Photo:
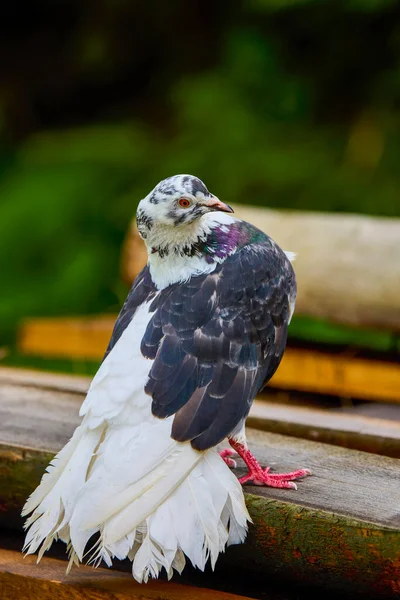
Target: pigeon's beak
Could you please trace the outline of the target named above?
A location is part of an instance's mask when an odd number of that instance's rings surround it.
[[[216,197],[212,197],[211,199],[205,200],[202,204],[202,205],[206,206],[209,210],[227,212],[225,213],[232,213],[234,212],[232,208],[227,204],[224,203],[217,198]]]

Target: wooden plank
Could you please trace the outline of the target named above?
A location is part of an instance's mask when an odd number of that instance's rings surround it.
[[[328,586],[338,591],[376,593],[389,597],[400,592],[400,509],[399,462],[394,459],[320,443],[249,430],[249,443],[262,464],[269,464],[273,470],[288,470],[304,466],[312,469],[314,475],[301,482],[297,491],[246,486],[246,498],[254,523],[245,546],[230,549],[220,562],[231,568],[240,566],[264,575],[276,575],[289,579]],[[51,454],[63,445],[72,432],[77,419],[77,412],[80,400],[79,393],[66,394],[65,388],[59,395],[53,388],[50,397],[44,398],[41,414],[35,421],[31,416],[37,413],[38,396],[29,396],[30,389],[37,393],[40,388],[25,386],[19,388],[25,401],[25,410],[21,411],[21,399],[16,402],[17,409],[13,422],[4,422],[4,415],[0,415],[0,506],[0,525],[5,526],[21,526],[19,512],[26,497],[37,484]],[[18,444],[10,440],[10,436],[19,440]],[[245,472],[241,464],[237,474]]]
[[[400,363],[360,358],[350,358],[346,352],[342,354],[287,347],[281,364],[271,381],[271,385],[280,388],[372,400],[400,402]],[[101,360],[108,343],[116,316],[104,316],[99,318],[53,319],[31,319],[23,323],[18,336],[18,348],[23,353],[51,357],[61,357],[95,359]]]
[[[303,480],[297,491],[263,488],[247,485],[245,491],[262,497],[292,503],[306,508],[328,512],[371,523],[381,527],[391,527],[397,531],[400,526],[400,489],[399,483],[400,467],[397,460],[390,458],[300,439],[249,429],[248,434],[249,444],[262,464],[271,466],[273,471],[285,471],[300,467],[309,467],[315,476]],[[6,523],[1,517],[1,524],[10,525],[9,517],[13,511],[22,508],[21,501],[38,480],[54,451],[36,449],[0,441],[0,458],[2,469],[2,486],[0,490],[3,514],[8,512]],[[238,475],[244,474],[245,470],[242,464],[237,470]],[[63,445],[65,439],[61,436],[62,441],[57,450]]]
[[[28,438],[34,447],[56,451],[60,442],[67,441],[71,430],[80,423],[78,413],[79,407],[90,384],[90,378],[32,371],[20,369],[0,368],[0,429],[3,442],[25,445]],[[338,412],[334,409],[320,409],[295,406],[268,401],[271,393],[260,397],[253,403],[247,423],[250,427],[266,431],[328,443],[396,458],[400,458],[400,422],[392,420]],[[56,391],[56,403],[53,399]]]
[[[73,569],[69,575],[65,575],[66,565],[64,561],[51,558],[44,558],[38,566],[35,557],[31,556],[23,557],[21,553],[0,549],[0,600],[154,600],[246,600],[245,596],[238,596],[234,594],[158,580],[152,580],[145,585],[141,585],[132,579],[131,575],[99,568],[95,571],[91,568],[82,565],[79,569]]]
[[[50,389],[80,394],[85,394],[90,386],[91,377],[72,374],[63,374],[51,372],[38,371],[30,369],[7,367],[0,367],[0,386],[6,385]]]
[[[63,374],[51,372],[38,371],[30,369],[7,367],[0,367],[0,386],[6,385],[50,389],[80,394],[85,394],[90,386],[91,377],[72,374]]]
[[[351,397],[372,400],[383,400],[395,402],[400,402],[400,364],[360,358],[350,358],[346,353],[340,354],[333,354],[289,347],[286,350],[280,366],[272,379],[270,385],[280,388],[328,394],[343,397]]]
[[[244,546],[231,548],[220,559],[221,567],[238,568],[252,571],[259,575],[281,577],[289,581],[328,586],[334,590],[358,593],[374,591],[385,596],[396,595],[400,590],[400,520],[399,513],[400,493],[398,483],[399,468],[395,460],[341,449],[316,443],[288,439],[274,434],[257,436],[254,432],[250,432],[249,440],[259,460],[283,470],[302,464],[313,467],[314,476],[304,481],[297,491],[264,489],[247,486],[246,500],[254,525]],[[0,524],[9,527],[18,524],[17,515],[25,497],[35,486],[49,458],[49,454],[25,450],[9,446],[7,451],[12,452],[12,466],[18,464],[18,477],[11,474],[5,480],[1,499]],[[0,448],[0,472],[7,470],[7,458]],[[14,502],[4,499],[5,492]],[[12,493],[15,480],[17,493]],[[238,475],[245,471],[239,468]]]
[[[400,237],[400,219],[375,217],[350,214],[332,214],[302,211],[282,211],[250,206],[234,205],[235,216],[254,224],[269,235],[284,249],[297,253],[295,268],[298,284],[298,296],[296,304],[296,314],[323,318],[335,323],[382,328],[392,331],[400,331],[400,262],[398,258],[398,241]],[[146,262],[143,244],[133,222],[128,234],[122,258],[124,279],[130,284]]]
[[[47,318],[29,319],[23,321],[19,330],[17,343],[19,350],[23,353],[42,356],[93,359],[100,360],[105,352],[117,315],[100,315],[92,318]]]
[[[259,399],[253,403],[247,422],[248,426],[260,430],[307,439],[396,458],[400,458],[400,422],[381,418],[372,418],[355,413],[349,414],[329,409],[320,409],[287,405]]]

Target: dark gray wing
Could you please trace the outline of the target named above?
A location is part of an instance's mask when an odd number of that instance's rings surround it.
[[[190,440],[194,448],[204,450],[217,444],[230,434],[248,413],[254,397],[270,378],[278,366],[286,344],[287,328],[291,310],[290,303],[295,297],[296,289],[294,272],[285,254],[267,237],[263,243],[246,247],[231,256],[212,273],[191,278],[188,282],[171,286],[157,295],[149,309],[155,313],[149,323],[142,341],[141,349],[144,356],[154,360],[145,391],[152,396],[152,413],[161,419],[175,414],[171,436],[178,441]]]
[[[105,359],[120,338],[123,332],[131,321],[138,307],[145,302],[153,298],[157,291],[157,290],[151,278],[147,264],[139,274],[135,280],[122,308],[120,312],[114,327],[111,338],[105,353],[103,360]]]

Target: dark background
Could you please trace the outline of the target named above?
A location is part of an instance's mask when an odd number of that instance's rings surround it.
[[[117,311],[126,291],[119,274],[119,258],[122,241],[138,201],[162,178],[178,173],[191,173],[200,177],[223,201],[308,210],[355,212],[398,217],[400,210],[400,2],[392,0],[222,0],[180,1],[88,0],[19,0],[2,4],[0,28],[0,346],[13,340],[17,324],[24,316],[84,314]]]

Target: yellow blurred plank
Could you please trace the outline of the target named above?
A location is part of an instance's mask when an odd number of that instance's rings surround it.
[[[289,348],[286,351],[281,365],[271,381],[272,387],[331,395],[381,401],[400,402],[400,365],[395,363],[351,357],[347,354],[333,354],[306,349]],[[24,322],[19,332],[18,347],[21,353],[46,357],[57,357],[100,360],[107,346],[116,316],[109,315],[90,318],[54,318],[32,319]]]
[[[22,325],[18,334],[18,348],[22,353],[47,357],[56,357],[90,359],[97,360],[101,359],[106,349],[117,315],[102,315],[91,318],[47,318],[26,320]]]
[[[353,358],[345,354],[333,354],[311,350],[287,348],[280,366],[271,381],[272,386],[280,388],[334,395],[342,397],[353,397],[362,399],[400,402],[400,364],[360,358]]]

